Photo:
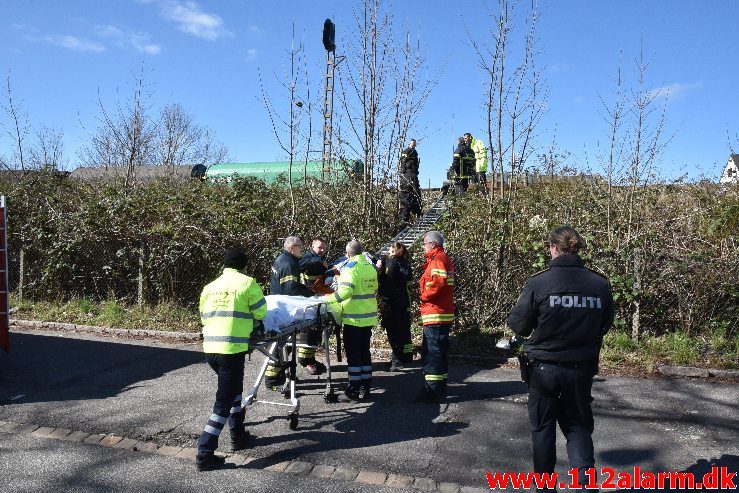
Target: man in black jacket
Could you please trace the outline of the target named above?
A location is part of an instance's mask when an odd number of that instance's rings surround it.
[[[284,240],[283,250],[272,265],[270,280],[270,294],[275,295],[303,296],[308,297],[313,296],[313,291],[300,282],[300,275],[299,260],[303,247],[303,241],[298,236],[289,236]],[[285,381],[285,366],[278,366],[270,362],[267,367],[265,377],[265,387],[276,391]]]
[[[417,216],[422,215],[420,186],[419,179],[419,169],[420,161],[416,147],[416,139],[411,139],[407,148],[401,153],[399,171],[399,197],[401,209],[400,214],[402,222],[409,222],[411,211]]]
[[[474,174],[475,158],[475,153],[461,136],[458,140],[458,145],[454,152],[452,164],[449,175],[449,178],[454,180],[455,194],[461,194],[467,191],[469,183],[469,178]]]
[[[526,283],[517,304],[508,318],[508,326],[520,336],[530,336],[525,343],[522,373],[529,386],[528,410],[533,442],[534,473],[553,473],[556,462],[556,428],[557,422],[566,438],[570,467],[578,469],[578,478],[581,485],[588,484],[587,470],[594,467],[594,451],[592,439],[594,423],[591,405],[591,392],[593,377],[597,372],[599,355],[603,337],[612,325],[614,318],[614,305],[609,281],[602,275],[586,268],[578,253],[586,243],[572,226],[561,226],[550,232],[548,248],[552,258],[548,269],[531,277]]]

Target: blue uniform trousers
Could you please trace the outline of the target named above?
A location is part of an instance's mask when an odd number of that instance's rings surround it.
[[[204,457],[214,452],[218,445],[219,435],[228,421],[232,441],[238,439],[244,432],[244,425],[245,411],[241,407],[244,373],[245,358],[246,352],[234,354],[220,354],[206,353],[206,361],[217,375],[218,383],[215,402],[212,413],[198,441],[197,456]]]
[[[434,396],[442,397],[446,394],[446,390],[448,367],[448,357],[449,335],[451,324],[431,324],[423,326],[423,340],[422,353],[424,360],[423,372],[425,380],[425,391]]]
[[[370,343],[372,326],[363,327],[348,325],[343,325],[343,336],[344,344],[347,360],[347,367],[349,383],[348,388],[354,391],[359,391],[360,388],[371,389],[372,367],[370,348]]]

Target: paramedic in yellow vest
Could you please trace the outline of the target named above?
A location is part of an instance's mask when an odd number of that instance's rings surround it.
[[[228,421],[232,451],[244,449],[249,435],[244,426],[244,410],[241,405],[242,398],[245,356],[249,350],[249,342],[255,320],[262,320],[268,310],[260,285],[252,278],[242,272],[247,264],[247,256],[241,248],[232,248],[224,254],[224,267],[222,275],[206,286],[201,294],[199,307],[203,330],[203,348],[207,362],[217,375],[217,385],[216,398],[212,413],[198,441],[196,467],[200,472],[220,468],[224,463],[224,457],[214,455],[220,434]]]
[[[349,401],[357,401],[369,399],[372,375],[372,366],[370,350],[370,343],[372,328],[377,325],[377,301],[378,279],[376,268],[366,260],[360,241],[352,240],[346,246],[346,255],[349,260],[340,273],[336,292],[326,297],[327,302],[340,304],[343,329],[343,340],[347,358],[348,384],[344,394]]]
[[[483,141],[472,137],[470,133],[465,133],[464,136],[465,143],[475,152],[475,169],[476,175],[472,178],[483,188],[483,192],[487,190],[486,174],[488,162],[487,155],[487,149]]]

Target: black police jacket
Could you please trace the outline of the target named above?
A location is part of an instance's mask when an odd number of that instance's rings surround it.
[[[417,151],[415,148],[408,147],[401,153],[400,166],[400,174],[404,175],[409,174],[418,175],[419,171],[419,159]]]
[[[277,258],[272,266],[270,280],[270,294],[277,295],[286,295],[310,297],[314,294],[310,289],[300,282],[300,271],[298,258],[284,250]]]
[[[579,255],[573,254],[558,257],[550,261],[548,269],[530,278],[523,287],[521,295],[508,320],[509,327],[516,333],[523,336],[531,336],[525,343],[524,348],[531,358],[541,361],[565,363],[592,361],[598,358],[603,336],[610,328],[614,319],[614,305],[609,281],[603,276],[586,268]]]

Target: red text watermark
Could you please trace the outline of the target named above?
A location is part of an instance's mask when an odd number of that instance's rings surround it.
[[[591,468],[585,471],[586,483],[582,484],[578,478],[578,470],[574,468],[569,470],[566,478],[559,477],[556,473],[486,472],[487,483],[491,489],[503,489],[511,487],[515,489],[529,489],[534,486],[538,489],[579,489],[583,488],[590,489],[615,490],[632,489],[649,489],[716,490],[726,491],[737,489],[735,479],[737,472],[724,467],[713,466],[710,471],[699,477],[691,472],[655,472],[645,471],[636,466],[632,470],[619,472],[609,467],[599,468],[600,478],[595,468]]]

